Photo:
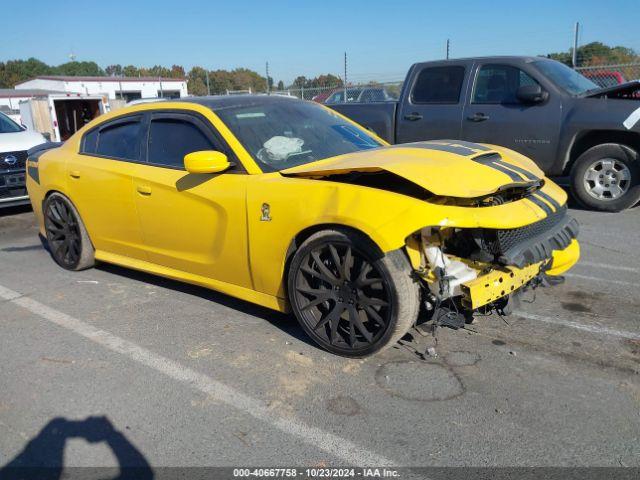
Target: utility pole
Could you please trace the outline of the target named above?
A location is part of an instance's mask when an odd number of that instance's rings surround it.
[[[206,70],[206,83],[208,95],[211,95],[210,87],[209,72],[210,71]]]
[[[449,59],[450,47],[450,41],[448,38],[446,41],[446,57],[447,61]]]
[[[266,91],[268,96],[270,93],[269,74],[269,64],[267,60],[266,65],[266,80],[267,86]]]
[[[577,50],[578,46],[579,24],[579,22],[575,22],[574,40],[572,56],[572,65],[575,69],[578,65]]]
[[[348,102],[347,101],[347,54],[348,53],[344,52],[344,103]]]

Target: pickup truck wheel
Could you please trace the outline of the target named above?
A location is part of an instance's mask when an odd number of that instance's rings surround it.
[[[364,235],[348,231],[328,230],[314,234],[302,244],[295,254],[291,262],[288,275],[288,296],[294,313],[305,332],[319,345],[332,353],[348,357],[364,357],[396,343],[415,322],[419,308],[419,286],[412,277],[410,264],[402,251],[394,251],[385,255]]]
[[[94,264],[94,249],[83,223],[77,211],[70,201],[62,194],[55,192],[46,198],[43,208],[46,236],[49,251],[55,261],[63,268],[76,271],[91,268]]]
[[[583,206],[600,211],[618,212],[633,206],[640,200],[640,161],[638,152],[624,145],[611,143],[594,146],[579,156],[571,170],[571,187],[576,198]]]

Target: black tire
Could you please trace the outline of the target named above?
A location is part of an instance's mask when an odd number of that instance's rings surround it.
[[[572,167],[570,174],[572,192],[579,203],[588,208],[601,211],[618,212],[631,207],[640,201],[640,159],[637,151],[625,145],[613,143],[608,143],[595,146],[586,151],[579,156]],[[603,162],[614,165],[614,168],[602,168]],[[596,198],[598,189],[602,189],[600,198]],[[622,190],[623,192],[616,195],[616,190]],[[617,189],[609,191],[609,188],[613,189],[617,185]],[[623,176],[628,178],[623,181]]]
[[[336,230],[325,230],[312,235],[297,250],[290,264],[287,284],[289,300],[294,314],[304,330],[318,345],[332,353],[348,357],[362,357],[370,355],[396,343],[415,322],[419,311],[420,297],[419,285],[411,275],[411,268],[405,253],[399,250],[385,255],[365,236],[356,232]]]
[[[69,199],[60,193],[54,192],[46,198],[43,207],[46,234],[49,251],[56,263],[67,270],[78,271],[92,267],[95,263],[94,255],[95,251],[87,232],[78,212]]]

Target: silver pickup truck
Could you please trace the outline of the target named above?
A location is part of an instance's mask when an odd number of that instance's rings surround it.
[[[420,63],[414,64],[408,72],[399,100],[370,103],[346,103],[329,106],[372,130],[390,143],[403,143],[439,139],[455,139],[501,145],[519,152],[533,159],[548,175],[569,186],[576,199],[586,207],[606,211],[619,211],[635,205],[640,199],[640,81],[629,82],[608,88],[602,88],[562,63],[540,57],[485,57]]]

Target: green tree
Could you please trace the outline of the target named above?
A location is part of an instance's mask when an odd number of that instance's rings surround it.
[[[119,64],[113,64],[115,65],[110,65],[105,68],[105,71],[106,75],[111,76],[121,76],[123,73],[123,69],[121,65]]]
[[[10,60],[0,64],[0,88],[12,88],[17,84],[41,75],[48,75],[52,74],[52,68],[40,60],[34,58],[30,58],[26,60]]]
[[[97,65],[97,63],[90,61],[84,61],[80,62],[76,61],[72,61],[60,65],[54,68],[54,74],[58,75],[77,76],[105,76],[105,71]]]
[[[206,77],[207,71],[201,67],[195,66],[190,70],[188,74],[188,78],[187,87],[190,94],[195,95],[207,95]]]
[[[277,85],[277,90],[281,91],[285,89],[284,84],[282,80],[280,80]]]
[[[182,78],[186,77],[185,71],[183,67],[179,65],[178,65],[173,64],[171,68],[170,75],[168,75],[172,78]]]
[[[630,48],[621,46],[611,47],[601,42],[592,42],[578,47],[577,54],[578,66],[591,66],[611,64],[635,63],[640,61],[640,57],[637,52]],[[572,66],[572,59],[573,49],[563,52],[549,53],[547,57]]]
[[[139,68],[133,65],[126,65],[122,70],[123,75],[126,77],[136,77],[140,76],[140,73]]]

